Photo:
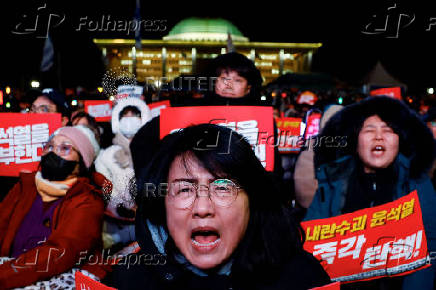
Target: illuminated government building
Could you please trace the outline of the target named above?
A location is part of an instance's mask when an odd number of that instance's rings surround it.
[[[253,42],[243,35],[237,27],[225,19],[199,18],[188,18],[177,23],[162,40],[141,40],[141,49],[135,49],[135,39],[93,39],[108,61],[108,69],[125,68],[133,73],[134,67],[134,55],[136,55],[136,76],[138,81],[143,82],[151,78],[156,79],[164,76],[170,80],[181,75],[192,75],[201,72],[211,59],[226,52],[230,36],[235,50],[245,55],[255,62],[256,67],[260,70],[266,84],[272,81],[281,75],[289,72],[294,73],[300,73],[309,72],[312,55],[322,43],[287,43],[265,42]]]

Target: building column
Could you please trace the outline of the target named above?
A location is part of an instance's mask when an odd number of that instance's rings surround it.
[[[166,63],[167,55],[167,51],[165,47],[163,47],[162,50],[162,77],[166,77]]]
[[[250,58],[254,63],[255,61],[255,49],[251,49],[250,52]]]
[[[307,71],[311,71],[312,60],[313,56],[313,51],[309,51],[307,55]]]
[[[197,52],[195,47],[193,47],[192,50],[191,55],[192,61],[192,65],[191,70],[192,74],[196,74],[197,73],[196,68],[196,54]]]
[[[280,49],[279,54],[279,74],[280,76],[283,75],[284,67],[284,49]]]
[[[131,50],[132,56],[132,61],[131,72],[137,79],[136,70],[137,63],[136,54],[136,48],[134,45]]]

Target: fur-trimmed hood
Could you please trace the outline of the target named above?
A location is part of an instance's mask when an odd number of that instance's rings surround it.
[[[409,109],[403,102],[387,97],[369,97],[369,98],[348,106],[338,112],[328,121],[318,137],[318,143],[315,147],[315,166],[318,167],[324,164],[329,163],[339,158],[347,155],[356,156],[358,135],[365,120],[370,116],[377,115],[393,129],[399,136],[400,148],[400,152],[410,160],[410,173],[412,177],[416,177],[427,171],[431,167],[434,157],[434,140],[431,132],[416,113]],[[332,135],[334,140],[340,140],[340,142],[326,142]]]
[[[119,100],[117,103],[114,107],[112,111],[112,120],[111,118],[112,131],[115,135],[116,134],[120,132],[119,123],[120,125],[119,119],[119,115],[120,113],[124,108],[128,106],[132,106],[136,107],[140,110],[141,114],[142,125],[143,125],[152,119],[151,111],[150,110],[144,101],[138,98],[130,97]]]

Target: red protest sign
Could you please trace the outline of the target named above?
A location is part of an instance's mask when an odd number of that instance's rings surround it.
[[[79,290],[116,290],[116,288],[109,287],[88,277],[80,272],[81,271],[76,271],[75,274],[75,279],[76,289]]]
[[[302,223],[306,236],[305,249],[310,252],[317,258],[322,259],[321,263],[333,281],[345,281],[369,280],[386,276],[392,276],[403,275],[429,266],[429,259],[427,249],[427,242],[422,220],[421,210],[416,190],[411,193],[395,201],[378,206],[335,217],[304,222]]]
[[[41,158],[43,143],[47,142],[50,136],[57,128],[61,127],[61,114],[57,113],[43,114],[4,113],[0,113],[0,176],[18,176],[21,171],[35,171]]]
[[[254,151],[266,170],[273,171],[274,165],[274,140],[273,111],[271,107],[241,106],[211,106],[209,107],[170,107],[161,111],[160,128],[160,134],[161,138],[174,131],[192,125],[204,123],[211,123],[231,128],[246,138],[252,146]]]
[[[278,149],[280,153],[298,153],[301,147],[300,140],[300,134],[302,118],[283,117],[285,118],[276,118],[276,124],[278,131]]]
[[[112,109],[112,102],[108,100],[85,100],[84,102],[85,112],[86,112],[93,117],[94,117],[97,122],[107,122],[111,121]]]
[[[309,290],[340,290],[340,282],[335,282],[324,286],[312,288]]]
[[[390,88],[383,88],[372,90],[370,92],[370,96],[388,96],[397,99],[401,100],[402,99],[401,92],[401,87],[392,87]]]
[[[320,128],[320,122],[322,115],[322,113],[316,111],[312,111],[310,112],[309,112],[306,118],[306,119],[305,140],[306,140],[314,136],[318,135]]]
[[[170,107],[170,101],[168,100],[163,100],[165,101],[156,102],[149,104],[147,104],[148,106],[151,111],[152,117],[153,118],[160,115],[161,110],[166,108],[169,107]]]

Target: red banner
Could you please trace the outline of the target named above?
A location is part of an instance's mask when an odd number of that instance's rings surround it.
[[[322,113],[315,111],[310,111],[312,112],[308,112],[308,114],[306,118],[306,123],[305,134],[304,138],[306,140],[317,135],[318,135],[320,128],[320,122],[322,115]]]
[[[35,171],[41,158],[43,143],[47,142],[49,137],[57,128],[61,127],[61,114],[57,113],[43,114],[4,113],[0,113],[0,176],[18,176],[21,171]]]
[[[402,99],[401,92],[401,87],[392,87],[390,88],[383,88],[372,90],[370,92],[370,96],[388,96],[397,99],[401,100]]]
[[[80,272],[81,271],[76,271],[75,274],[75,279],[76,289],[79,290],[116,290],[116,288],[109,287],[88,277]]]
[[[418,196],[416,190],[411,193],[395,201],[378,206],[330,218],[308,221],[302,223],[306,236],[305,249],[310,252],[318,259],[322,259],[321,263],[333,281],[339,281],[343,282],[374,279],[386,276],[395,276],[407,274],[429,266],[430,261],[427,250],[427,242],[422,220],[422,216]]]
[[[276,124],[278,131],[278,149],[280,153],[298,153],[301,148],[301,141],[300,134],[302,118],[283,117],[285,118],[276,118]]]
[[[168,100],[163,100],[165,101],[156,102],[149,104],[147,104],[148,106],[151,111],[152,117],[153,118],[160,115],[161,110],[166,108],[169,107],[170,107],[170,101]]]
[[[209,107],[170,107],[161,111],[160,128],[160,134],[161,138],[179,129],[192,125],[204,123],[212,123],[230,128],[245,137],[252,146],[254,151],[266,170],[273,171],[274,165],[274,138],[273,111],[271,107],[241,106],[211,106]]]
[[[340,282],[335,282],[324,286],[312,288],[309,290],[340,290]]]
[[[111,121],[112,109],[112,102],[108,100],[85,100],[84,102],[85,112],[86,112],[93,117],[94,117],[97,122],[109,122]]]

